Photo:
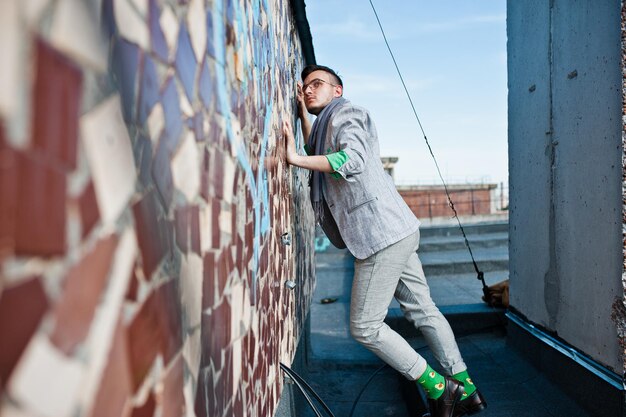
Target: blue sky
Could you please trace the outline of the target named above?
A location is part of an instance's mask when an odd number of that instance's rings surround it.
[[[508,182],[507,164],[506,0],[431,0],[395,1],[373,0],[390,44],[445,179],[449,182]],[[308,0],[305,5],[311,29],[317,62],[335,68],[344,80],[344,97],[370,110],[377,127],[382,156],[397,156],[396,181],[402,184],[427,184],[438,183],[436,170],[385,45],[368,0]]]

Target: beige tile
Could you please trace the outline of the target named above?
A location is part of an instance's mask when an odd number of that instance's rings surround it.
[[[137,10],[131,2],[131,0],[113,0],[114,2],[113,8],[114,8],[115,19],[117,27],[122,37],[131,42],[135,43],[145,50],[150,50],[150,42],[149,31],[147,21]]]
[[[189,6],[187,16],[187,24],[191,40],[192,46],[198,62],[202,62],[206,49],[207,36],[206,23],[206,12],[204,4],[204,0],[191,0]]]
[[[103,224],[111,226],[119,216],[126,206],[135,189],[136,173],[129,135],[122,117],[119,95],[113,95],[81,118],[80,123],[81,140],[86,154],[91,171]]]
[[[81,0],[58,0],[50,34],[50,40],[53,45],[81,64],[91,66],[95,71],[103,72],[107,71],[107,54],[105,44],[99,30],[99,23],[95,21],[95,17],[90,13],[85,2]]]
[[[171,164],[174,186],[181,191],[189,202],[193,201],[199,192],[200,186],[200,158],[196,143],[192,132],[188,131],[184,137],[183,142],[173,158]]]
[[[201,321],[202,299],[203,265],[202,257],[190,252],[187,256],[183,256],[181,260],[180,281],[181,300],[184,313],[184,322],[185,330],[189,330],[200,326]]]
[[[43,417],[71,417],[77,414],[77,402],[81,389],[81,385],[84,369],[80,362],[68,358],[55,348],[45,336],[37,335],[31,341],[27,349],[24,353],[9,383],[8,390],[11,396],[26,409],[32,410],[33,414]]]

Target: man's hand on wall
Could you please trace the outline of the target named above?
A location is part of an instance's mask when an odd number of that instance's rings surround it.
[[[298,118],[301,120],[307,119],[307,113],[308,113],[304,102],[304,98],[302,88],[303,84],[299,80],[297,83],[297,96]]]
[[[293,164],[298,155],[296,148],[295,139],[292,126],[289,120],[285,120],[283,123],[283,134],[285,137],[287,147],[286,151],[287,161],[288,163]]]

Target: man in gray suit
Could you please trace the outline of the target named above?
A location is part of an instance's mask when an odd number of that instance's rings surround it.
[[[331,68],[315,65],[306,67],[302,73],[303,84],[298,83],[298,108],[307,156],[298,154],[291,124],[284,121],[283,130],[287,140],[287,161],[292,165],[311,170],[311,199],[316,219],[335,246],[348,249],[356,258],[350,310],[350,330],[354,338],[407,378],[416,382],[426,390],[432,416],[457,417],[478,412],[486,407],[486,402],[471,380],[449,324],[432,301],[429,288],[416,250],[419,244],[419,222],[398,193],[390,176],[384,171],[380,158],[376,129],[367,111],[343,98],[343,82]],[[440,375],[398,334],[383,322],[393,296],[398,300],[405,315],[424,335],[437,360],[448,376]],[[305,110],[317,117],[312,127]]]

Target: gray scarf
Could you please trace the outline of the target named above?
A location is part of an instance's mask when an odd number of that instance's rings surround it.
[[[320,112],[312,127],[308,145],[310,149],[314,150],[314,155],[325,155],[324,148],[328,124],[330,119],[335,111],[341,107],[347,100],[342,97],[336,97]],[[324,213],[323,180],[324,177],[320,171],[313,171],[311,185],[311,201],[316,219],[321,225],[324,219]]]

